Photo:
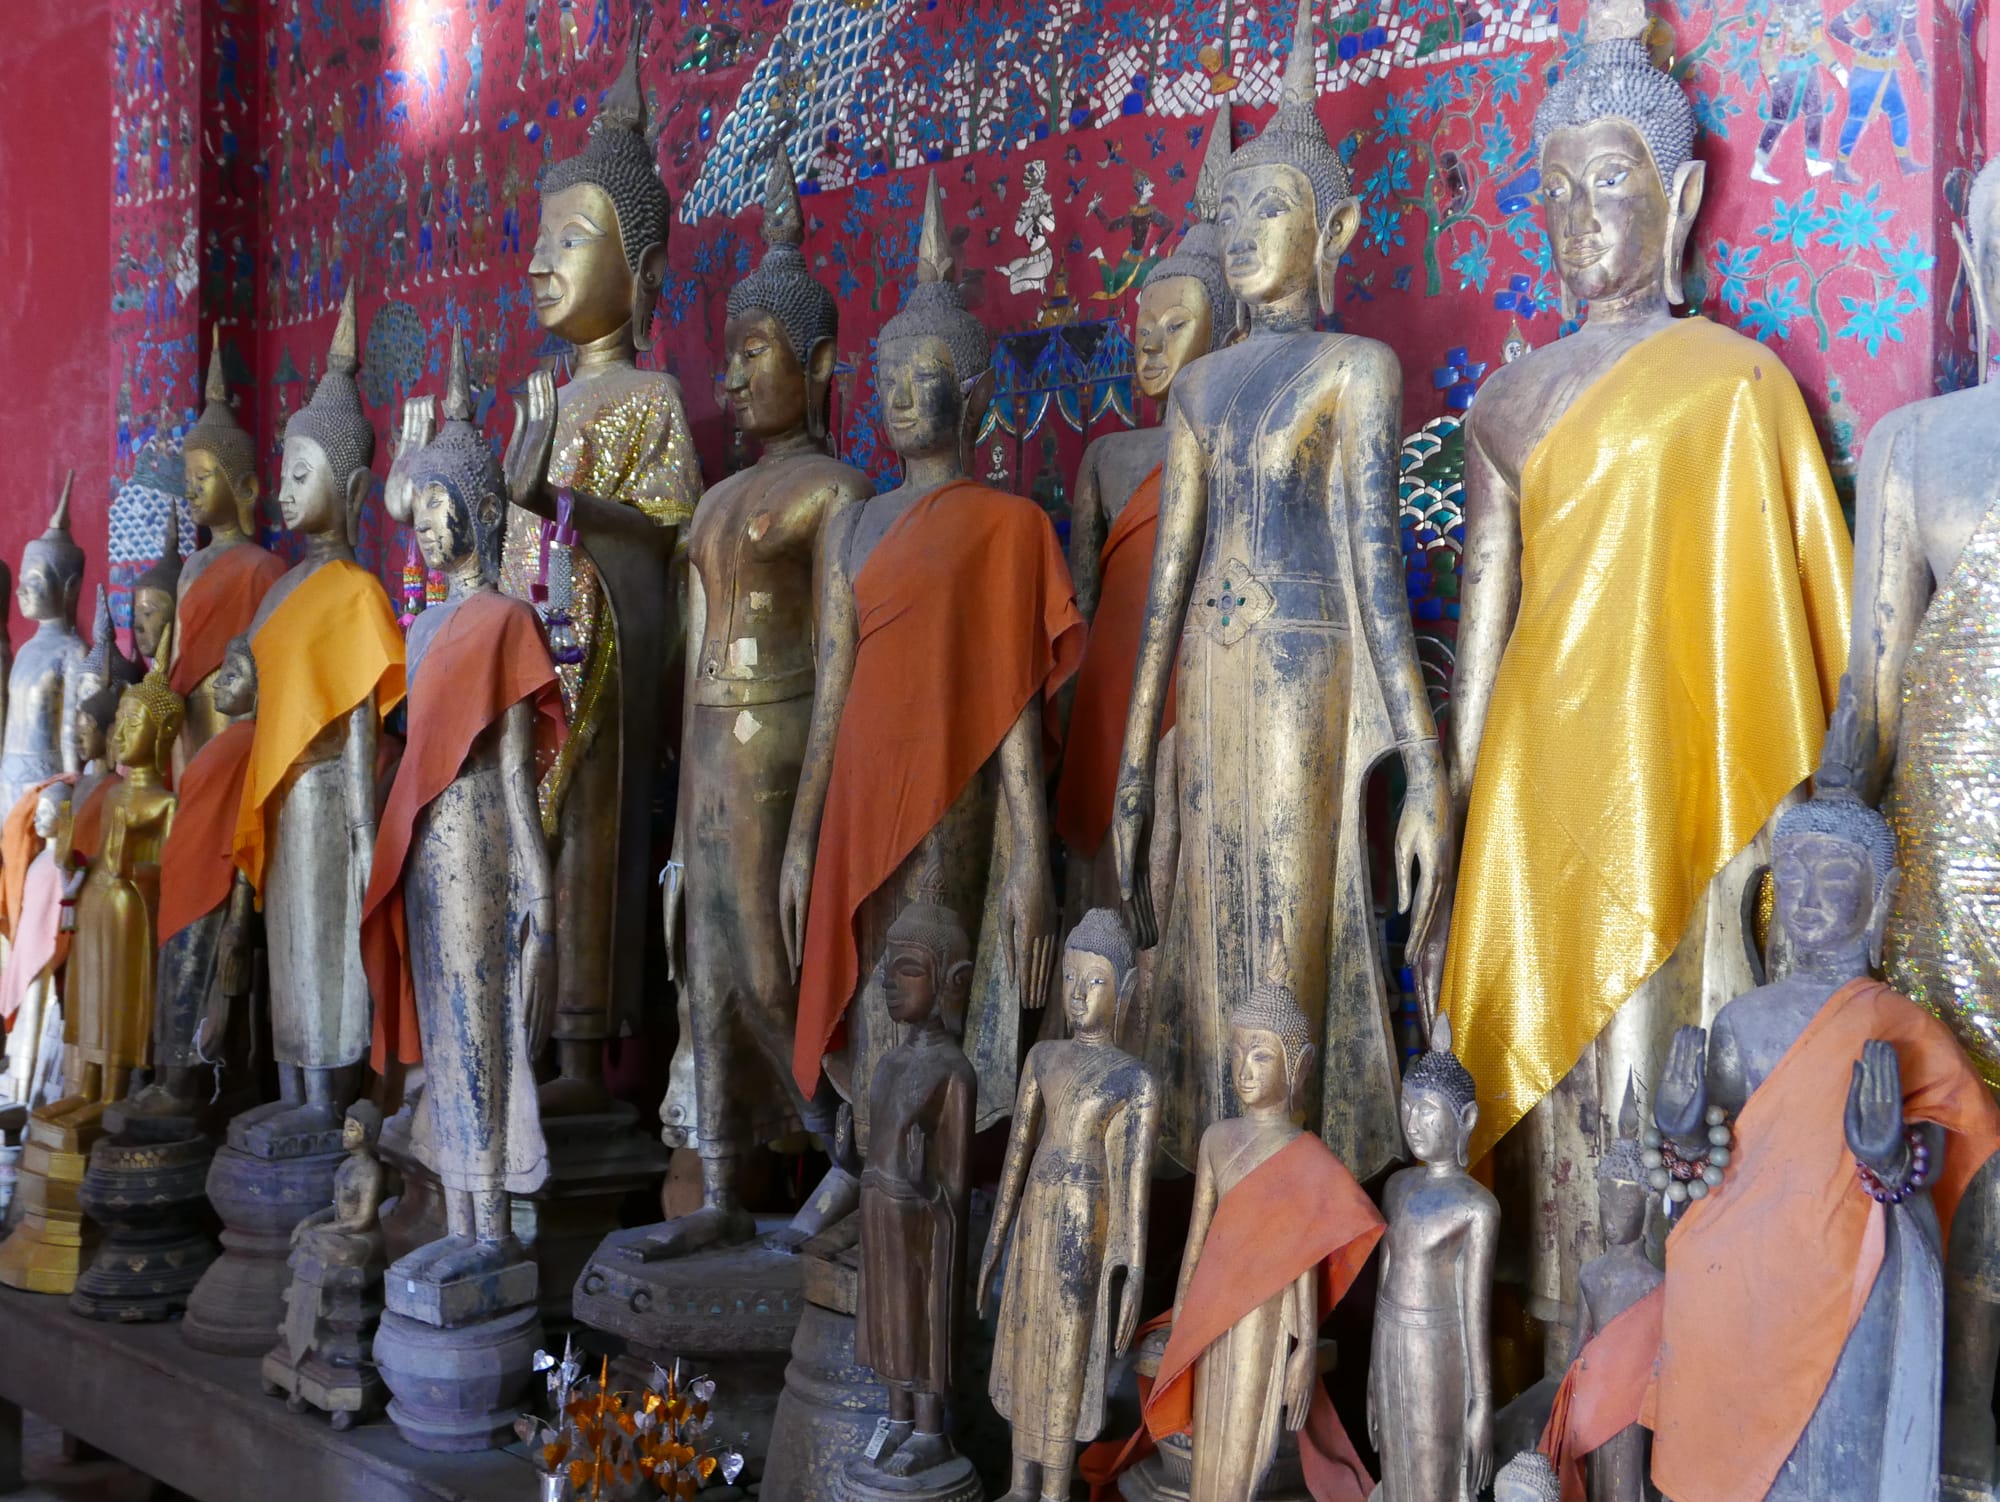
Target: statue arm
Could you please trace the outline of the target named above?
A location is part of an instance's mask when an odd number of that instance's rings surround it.
[[[1042,1105],[1035,1052],[1031,1051],[1022,1073],[988,1239],[976,1285],[976,1312],[983,1318],[987,1310],[992,1280],[1017,1210],[1026,1174],[1040,1132]]]
[[[1197,1265],[1218,1204],[1218,1192],[1206,1134],[1197,1153],[1195,1197],[1174,1299],[1174,1321],[1178,1322],[1183,1302]]]
[[[1466,1460],[1473,1493],[1478,1494],[1489,1485],[1493,1470],[1493,1414],[1490,1342],[1484,1336],[1490,1328],[1492,1289],[1499,1221],[1498,1205],[1486,1200],[1475,1209],[1465,1250],[1462,1334],[1464,1338],[1467,1384]]]
[[[1069,560],[1078,608],[1086,621],[1094,621],[1101,588],[1101,554],[1108,528],[1101,501],[1095,445],[1084,454],[1078,473],[1073,501],[1069,547]]]
[[[706,594],[701,572],[690,557],[686,570],[685,613],[683,639],[684,675],[682,703],[683,744],[679,761],[679,788],[669,861],[662,875],[662,905],[668,981],[678,984],[684,972],[684,950],[680,932],[680,920],[685,894],[685,826],[693,806],[691,783],[693,767],[687,739],[706,628]]]
[[[1465,532],[1461,571],[1461,613],[1453,678],[1448,760],[1450,787],[1459,829],[1463,830],[1481,737],[1498,672],[1518,612],[1522,550],[1518,495],[1487,451],[1477,402],[1467,428],[1463,482]]]
[[[1001,909],[1002,934],[1012,978],[1019,987],[1022,1006],[1039,1010],[1046,1002],[1056,955],[1058,920],[1051,872],[1049,810],[1041,764],[1042,698],[1037,691],[1023,708],[1001,743],[998,754],[1001,792],[1006,806],[1011,835]]]
[[[1860,769],[1870,795],[1879,798],[1893,765],[1900,722],[1902,673],[1928,603],[1932,582],[1917,523],[1909,409],[1884,417],[1865,447],[1856,503],[1853,621],[1849,663],[1864,740],[1871,729],[1876,735],[1874,765]]]
[[[250,994],[251,928],[256,897],[249,881],[240,871],[234,873],[218,944],[218,985],[211,989],[196,1036],[196,1054],[207,1062],[218,1058],[233,1002]]]
[[[968,1212],[969,1162],[976,1098],[976,1078],[968,1065],[962,1074],[954,1075],[944,1089],[930,1144],[930,1168],[937,1191],[933,1205],[954,1247],[954,1278],[963,1279]]]
[[[1149,1075],[1130,1101],[1112,1118],[1107,1139],[1108,1181],[1111,1197],[1106,1268],[1124,1268],[1109,1355],[1114,1356],[1128,1350],[1137,1328],[1143,1291],[1152,1169],[1159,1132],[1159,1098]]]

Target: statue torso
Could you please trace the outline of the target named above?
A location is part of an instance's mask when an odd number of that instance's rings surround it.
[[[947,1037],[939,1041],[918,1041],[891,1050],[878,1062],[870,1088],[869,1150],[865,1158],[870,1174],[930,1195],[938,1188],[929,1152],[955,1093],[963,1094],[968,1128],[971,1114],[970,1102],[977,1085],[971,1065],[955,1042]]]
[[[128,777],[109,796],[105,816],[105,842],[99,870],[114,879],[129,880],[141,866],[157,865],[176,800],[173,794],[159,785],[137,785]]]
[[[1498,1206],[1491,1193],[1464,1172],[1437,1174],[1419,1165],[1399,1171],[1388,1181],[1382,1209],[1387,1223],[1383,1244],[1387,1255],[1382,1265],[1380,1297],[1410,1309],[1455,1309],[1463,1306],[1457,1267],[1468,1239],[1482,1220],[1498,1220]]]
[[[64,691],[67,679],[82,662],[85,649],[81,638],[69,629],[41,629],[23,645],[10,670],[4,740],[6,754],[46,756],[52,763],[63,740]]]
[[[1164,462],[1166,451],[1166,431],[1162,425],[1108,434],[1093,441],[1085,454],[1083,469],[1095,477],[1099,507],[1108,523],[1116,519],[1146,475]]]
[[[1233,1117],[1216,1122],[1202,1135],[1200,1151],[1208,1158],[1218,1198],[1225,1196],[1265,1162],[1303,1133],[1301,1128],[1291,1121],[1249,1117]]]
[[[1896,462],[1903,466],[1914,505],[1914,520],[1935,591],[1949,583],[1964,548],[2000,495],[2000,385],[1988,384],[1915,403],[1900,414],[1901,430],[1894,436]]]
[[[1046,1111],[1035,1159],[1086,1159],[1103,1168],[1105,1131],[1114,1116],[1131,1105],[1147,1080],[1139,1060],[1112,1045],[1065,1040],[1036,1044],[1029,1065],[1036,1073]]]

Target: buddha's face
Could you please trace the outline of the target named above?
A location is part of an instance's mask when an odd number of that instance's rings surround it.
[[[318,441],[304,434],[286,437],[282,462],[283,471],[278,503],[282,523],[288,530],[305,533],[331,532],[345,527],[344,500],[335,485],[330,462]]]
[[[1849,946],[1865,938],[1875,898],[1874,870],[1867,850],[1837,836],[1820,833],[1792,833],[1779,842],[1772,858],[1776,888],[1775,917],[1799,953],[1824,952]]]
[[[1176,375],[1188,362],[1209,351],[1212,340],[1212,312],[1206,288],[1194,277],[1175,276],[1146,285],[1139,295],[1135,325],[1136,347],[1135,380],[1141,394],[1156,401],[1165,398]]]
[[[156,728],[138,696],[128,692],[122,699],[112,725],[110,749],[117,764],[128,768],[151,766],[155,761]]]
[[[342,1133],[342,1148],[350,1153],[354,1153],[369,1145],[369,1129],[361,1119],[351,1115],[344,1119]]]
[[[1671,223],[1668,197],[1645,142],[1633,125],[1621,119],[1607,118],[1552,133],[1543,150],[1541,177],[1546,227],[1561,279],[1573,299],[1590,302],[1642,294],[1661,281]]]
[[[466,506],[454,497],[445,485],[434,481],[425,485],[417,496],[412,509],[412,523],[425,564],[432,572],[446,572],[462,563],[476,551],[476,540],[472,518]]]
[[[59,618],[62,589],[54,568],[48,561],[30,554],[24,558],[16,593],[16,600],[23,617],[33,620],[46,620]]]
[[[1240,1104],[1246,1112],[1264,1108],[1286,1108],[1290,1102],[1290,1084],[1284,1046],[1278,1034],[1264,1029],[1236,1027],[1231,1032],[1230,1066],[1232,1082]]]
[[[574,344],[587,344],[609,336],[631,320],[634,296],[634,277],[623,246],[616,211],[609,194],[593,183],[579,183],[543,197],[541,222],[527,273],[538,319],[545,328]]]
[[[937,1005],[936,958],[926,946],[892,938],[888,942],[885,966],[887,1008],[892,1018],[900,1024],[913,1025],[925,1022],[935,1013]]]
[[[246,650],[233,646],[226,654],[211,683],[212,698],[217,710],[227,716],[242,716],[254,712],[256,705],[256,675],[254,661]]]
[[[1065,1014],[1073,1034],[1102,1033],[1110,1030],[1115,1022],[1119,996],[1118,978],[1111,960],[1086,950],[1071,948],[1064,953],[1062,982]]]
[[[1400,1112],[1405,1140],[1412,1154],[1422,1163],[1431,1164],[1462,1162],[1462,1148],[1470,1132],[1470,1125],[1447,1097],[1434,1088],[1405,1088],[1402,1093]],[[1476,1109],[1468,1105],[1467,1112]]]
[[[85,763],[102,760],[107,752],[105,731],[95,715],[79,707],[72,716],[72,735],[80,760]]]
[[[231,482],[220,461],[206,449],[191,446],[183,451],[186,498],[196,522],[213,530],[237,527],[240,521],[236,497]]]
[[[1602,1235],[1607,1246],[1626,1246],[1637,1242],[1643,1233],[1647,1203],[1650,1196],[1645,1185],[1600,1178],[1598,1182],[1599,1218]]]
[[[806,375],[779,320],[765,309],[751,309],[728,320],[725,328],[726,362],[723,383],[737,427],[748,436],[759,439],[782,436],[805,426],[808,403]]]
[[[959,378],[949,346],[942,337],[927,335],[895,338],[879,347],[877,377],[882,409],[892,448],[904,459],[932,457],[955,451],[964,407]]]
[[[1226,180],[1216,219],[1224,245],[1225,269],[1232,290],[1247,304],[1270,304],[1312,286],[1320,238],[1312,187],[1303,173],[1284,164],[1265,164],[1231,171]]]
[[[148,587],[135,591],[133,602],[133,640],[138,653],[149,659],[156,658],[166,630],[173,620],[175,603],[171,595],[160,589]]]
[[[46,790],[37,799],[33,827],[37,837],[46,840],[55,838],[59,828],[61,816],[66,800],[56,797]]]

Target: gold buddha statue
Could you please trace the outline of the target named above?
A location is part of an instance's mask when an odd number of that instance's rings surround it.
[[[665,274],[670,211],[646,129],[646,105],[637,74],[641,27],[635,27],[632,49],[582,152],[546,165],[537,180],[543,214],[528,273],[538,321],[574,346],[571,377],[558,393],[548,371],[531,375],[505,459],[513,504],[501,587],[520,598],[531,595],[547,540],[563,543],[571,527],[580,548],[558,547],[570,570],[550,576],[552,637],[573,644],[581,663],[559,662],[573,734],[540,788],[543,824],[554,838],[557,889],[566,919],[559,930],[554,1030],[559,1074],[540,1090],[544,1114],[575,1115],[605,1110],[602,1045],[637,1018],[642,1000],[653,793],[668,729],[660,714],[679,641],[674,556],[678,528],[692,516],[702,485],[678,385],[669,374],[638,369]]]
[[[1440,992],[1480,1094],[1475,1161],[1511,1132],[1495,1180],[1512,1229],[1527,1237],[1528,1311],[1543,1325],[1548,1370],[1562,1371],[1577,1322],[1577,1270],[1599,1251],[1594,1168],[1613,1137],[1624,1080],[1655,1078],[1676,1024],[1700,1021],[1753,982],[1744,890],[1764,860],[1764,825],[1813,771],[1847,643],[1848,538],[1811,419],[1792,379],[1769,347],[1702,319],[1677,316],[1683,250],[1703,195],[1692,108],[1680,83],[1653,64],[1640,0],[1597,0],[1583,51],[1535,117],[1545,217],[1567,309],[1588,308],[1579,331],[1495,370],[1473,403],[1466,430],[1464,577],[1451,726],[1451,789],[1465,838],[1447,923],[1431,931],[1419,968],[1426,1009]]]
[[[255,441],[238,421],[229,404],[218,329],[207,376],[204,409],[182,443],[187,502],[194,521],[208,531],[208,541],[194,550],[181,566],[177,584],[172,685],[189,705],[180,759],[183,765],[231,719],[214,705],[214,682],[228,642],[248,629],[265,594],[285,570],[284,562],[255,542],[259,482]]]
[[[23,548],[15,599],[24,618],[36,624],[35,634],[22,645],[9,670],[6,720],[0,746],[0,817],[12,810],[29,789],[57,773],[79,771],[68,721],[68,710],[78,699],[75,680],[86,651],[76,626],[85,558],[69,531],[68,514],[74,471],[68,475],[46,531]]]
[[[754,1229],[735,1187],[742,1155],[805,1127],[823,1136],[834,1130],[832,1093],[809,1096],[793,1081],[791,1061],[798,992],[778,918],[779,879],[812,718],[819,602],[813,582],[829,527],[872,492],[867,477],[826,453],[828,402],[836,356],[837,312],[833,297],[810,275],[802,250],[804,223],[790,161],[781,147],[773,158],[765,193],[763,235],[768,248],[758,268],[729,291],[723,387],[739,430],[762,445],[758,462],[707,491],[690,527],[685,704],[677,823],[664,892],[670,973],[679,983],[685,1013],[676,1075],[693,1088],[670,1092],[662,1120],[700,1150],[704,1206],[646,1243],[650,1256],[748,1237]],[[686,939],[676,933],[685,906]]]
[[[1257,139],[1232,154],[1216,214],[1230,286],[1249,311],[1248,337],[1184,367],[1169,395],[1159,532],[1112,819],[1122,897],[1132,904],[1142,945],[1157,931],[1145,877],[1158,728],[1177,657],[1180,668],[1176,728],[1181,858],[1151,989],[1145,1057],[1163,1087],[1162,1150],[1189,1166],[1204,1128],[1232,1113],[1224,998],[1254,991],[1278,923],[1291,924],[1292,983],[1335,1070],[1309,1081],[1301,1100],[1324,1141],[1365,1180],[1398,1156],[1395,1061],[1364,848],[1363,790],[1379,759],[1400,751],[1408,783],[1394,845],[1398,901],[1423,933],[1448,857],[1450,831],[1440,751],[1416,656],[1397,527],[1401,362],[1385,344],[1315,330],[1316,312],[1331,309],[1334,270],[1360,224],[1348,174],[1315,113],[1314,6],[1302,3],[1278,110]]]

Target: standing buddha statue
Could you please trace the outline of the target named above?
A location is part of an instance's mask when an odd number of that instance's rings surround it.
[[[69,531],[68,516],[74,473],[70,472],[46,531],[24,547],[15,599],[25,619],[36,623],[35,633],[21,648],[10,669],[4,737],[0,744],[0,818],[33,787],[60,772],[78,772],[68,716],[76,701],[75,680],[86,651],[75,625],[85,558]]]
[[[1115,850],[1106,840],[1157,536],[1168,428],[1158,424],[1100,436],[1086,448],[1077,476],[1070,537],[1070,565],[1080,609],[1090,624],[1090,634],[1077,675],[1054,811],[1055,827],[1071,851],[1072,887],[1087,905],[1118,901]],[[1194,196],[1195,221],[1175,251],[1148,271],[1135,307],[1135,383],[1140,395],[1164,405],[1177,375],[1190,362],[1221,347],[1235,334],[1239,307],[1224,270],[1215,216],[1230,153],[1231,113],[1226,98],[1209,127],[1209,142]],[[1174,806],[1174,695],[1170,689],[1161,710],[1161,748],[1155,776],[1161,804]],[[1171,840],[1155,837],[1151,862],[1156,890],[1172,867]],[[1155,896],[1155,917],[1165,914],[1165,903]],[[1143,1026],[1131,1035],[1143,1042]]]
[[[992,389],[991,344],[954,284],[941,198],[934,175],[927,190],[915,285],[878,340],[877,381],[891,443],[905,464],[902,484],[833,517],[823,538],[816,703],[781,875],[779,914],[791,960],[803,970],[792,1068],[800,1092],[812,1092],[823,1069],[854,1107],[858,1140],[869,1141],[870,1077],[898,1036],[876,976],[888,929],[903,905],[919,851],[935,850],[950,905],[976,939],[977,964],[962,1035],[979,1080],[977,1125],[988,1126],[1013,1109],[1020,1007],[1040,1007],[1047,993],[1057,939],[1042,761],[1054,696],[1079,659],[1084,629],[1052,526],[1031,500],[990,490],[964,476],[964,457]]]
[[[356,938],[375,840],[377,751],[381,717],[404,697],[404,642],[383,588],[353,557],[361,503],[368,493],[375,436],[356,390],[355,286],[349,284],[316,393],[287,423],[279,506],[286,528],[305,535],[305,556],[270,588],[253,617],[250,631],[258,686],[258,712],[234,839],[235,861],[261,896],[268,954],[273,1055],[280,1069],[281,1099],[238,1116],[230,1125],[231,1147],[263,1159],[335,1152],[343,1122],[340,1074],[368,1053],[371,1005]]]
[[[179,547],[178,504],[170,501],[166,508],[159,555],[133,582],[131,600],[133,645],[135,654],[149,664],[157,658],[163,644],[170,644],[178,595],[178,581],[184,564]]]
[[[535,587],[547,542],[578,541],[581,552],[563,546],[570,577],[551,577],[552,627],[572,734],[539,788],[543,825],[554,838],[557,888],[565,916],[558,938],[554,1037],[559,1074],[540,1091],[544,1114],[580,1115],[608,1108],[601,1067],[604,1042],[637,1020],[643,993],[651,812],[665,732],[668,674],[678,643],[673,584],[676,529],[693,514],[702,483],[677,382],[668,374],[638,369],[665,274],[670,210],[646,130],[646,107],[637,74],[642,27],[634,27],[631,50],[582,151],[544,166],[537,179],[543,217],[527,273],[539,322],[575,348],[572,378],[557,392],[548,371],[531,374],[505,462],[513,502],[502,587],[523,598]]]
[[[208,541],[186,557],[177,582],[172,685],[188,704],[182,751],[183,765],[231,721],[214,703],[214,675],[220,670],[227,644],[248,629],[266,593],[285,570],[284,562],[255,542],[259,483],[255,442],[230,409],[218,331],[207,374],[204,409],[184,439],[182,453],[187,502],[194,522],[208,530]]]
[[[0,966],[0,1024],[7,1030],[5,1070],[0,1076],[0,1097],[33,1107],[36,1083],[42,1072],[40,1050],[47,1006],[55,997],[56,977],[63,965],[70,939],[60,928],[70,820],[70,786],[59,778],[48,781],[36,793],[32,832],[41,845],[24,873],[18,903],[10,904],[9,946]]]
[[[1364,1180],[1397,1157],[1396,1070],[1364,838],[1363,792],[1379,759],[1400,751],[1408,782],[1395,840],[1398,902],[1424,931],[1450,840],[1441,757],[1416,655],[1397,528],[1401,362],[1385,344],[1316,330],[1315,313],[1332,308],[1334,271],[1360,224],[1348,173],[1316,114],[1314,6],[1302,3],[1277,112],[1257,139],[1232,154],[1216,214],[1230,286],[1249,310],[1249,336],[1182,369],[1169,395],[1158,538],[1112,817],[1122,897],[1133,904],[1142,945],[1155,930],[1145,874],[1158,728],[1177,656],[1180,864],[1152,987],[1145,1057],[1162,1082],[1164,1152],[1188,1166],[1206,1127],[1232,1114],[1225,998],[1255,992],[1278,925],[1291,927],[1292,984],[1335,1071],[1306,1083],[1301,1101],[1327,1144]]]
[[[1502,1198],[1520,1193],[1530,1313],[1543,1324],[1549,1370],[1567,1365],[1579,1266],[1596,1253],[1595,1162],[1609,1146],[1625,1079],[1654,1077],[1675,1025],[1703,1019],[1752,980],[1744,892],[1761,863],[1760,829],[1813,771],[1847,639],[1848,538],[1813,424],[1794,382],[1769,347],[1699,317],[1679,317],[1683,250],[1703,194],[1691,103],[1646,47],[1641,0],[1592,0],[1587,45],[1535,116],[1543,206],[1566,311],[1589,310],[1579,331],[1496,370],[1472,407],[1466,431],[1464,580],[1451,729],[1451,792],[1465,835],[1448,922],[1432,932],[1421,963],[1426,1010],[1439,987],[1480,1093],[1475,1161],[1526,1119],[1501,1159]]]
[[[799,1088],[790,1069],[798,990],[777,918],[781,867],[811,724],[821,601],[814,588],[831,527],[872,492],[866,476],[826,453],[828,402],[836,356],[837,310],[833,297],[811,276],[801,249],[805,227],[789,159],[781,148],[772,160],[764,202],[765,257],[729,294],[724,388],[739,430],[762,444],[759,461],[705,493],[690,529],[686,684],[678,814],[665,895],[670,968],[687,1006],[681,1052],[691,1054],[692,1100],[669,1098],[663,1119],[687,1132],[702,1157],[703,1208],[647,1244],[651,1255],[750,1237],[754,1228],[736,1189],[743,1154],[804,1127],[824,1136],[834,1129],[831,1099]],[[687,924],[684,948],[675,931],[683,904]]]

